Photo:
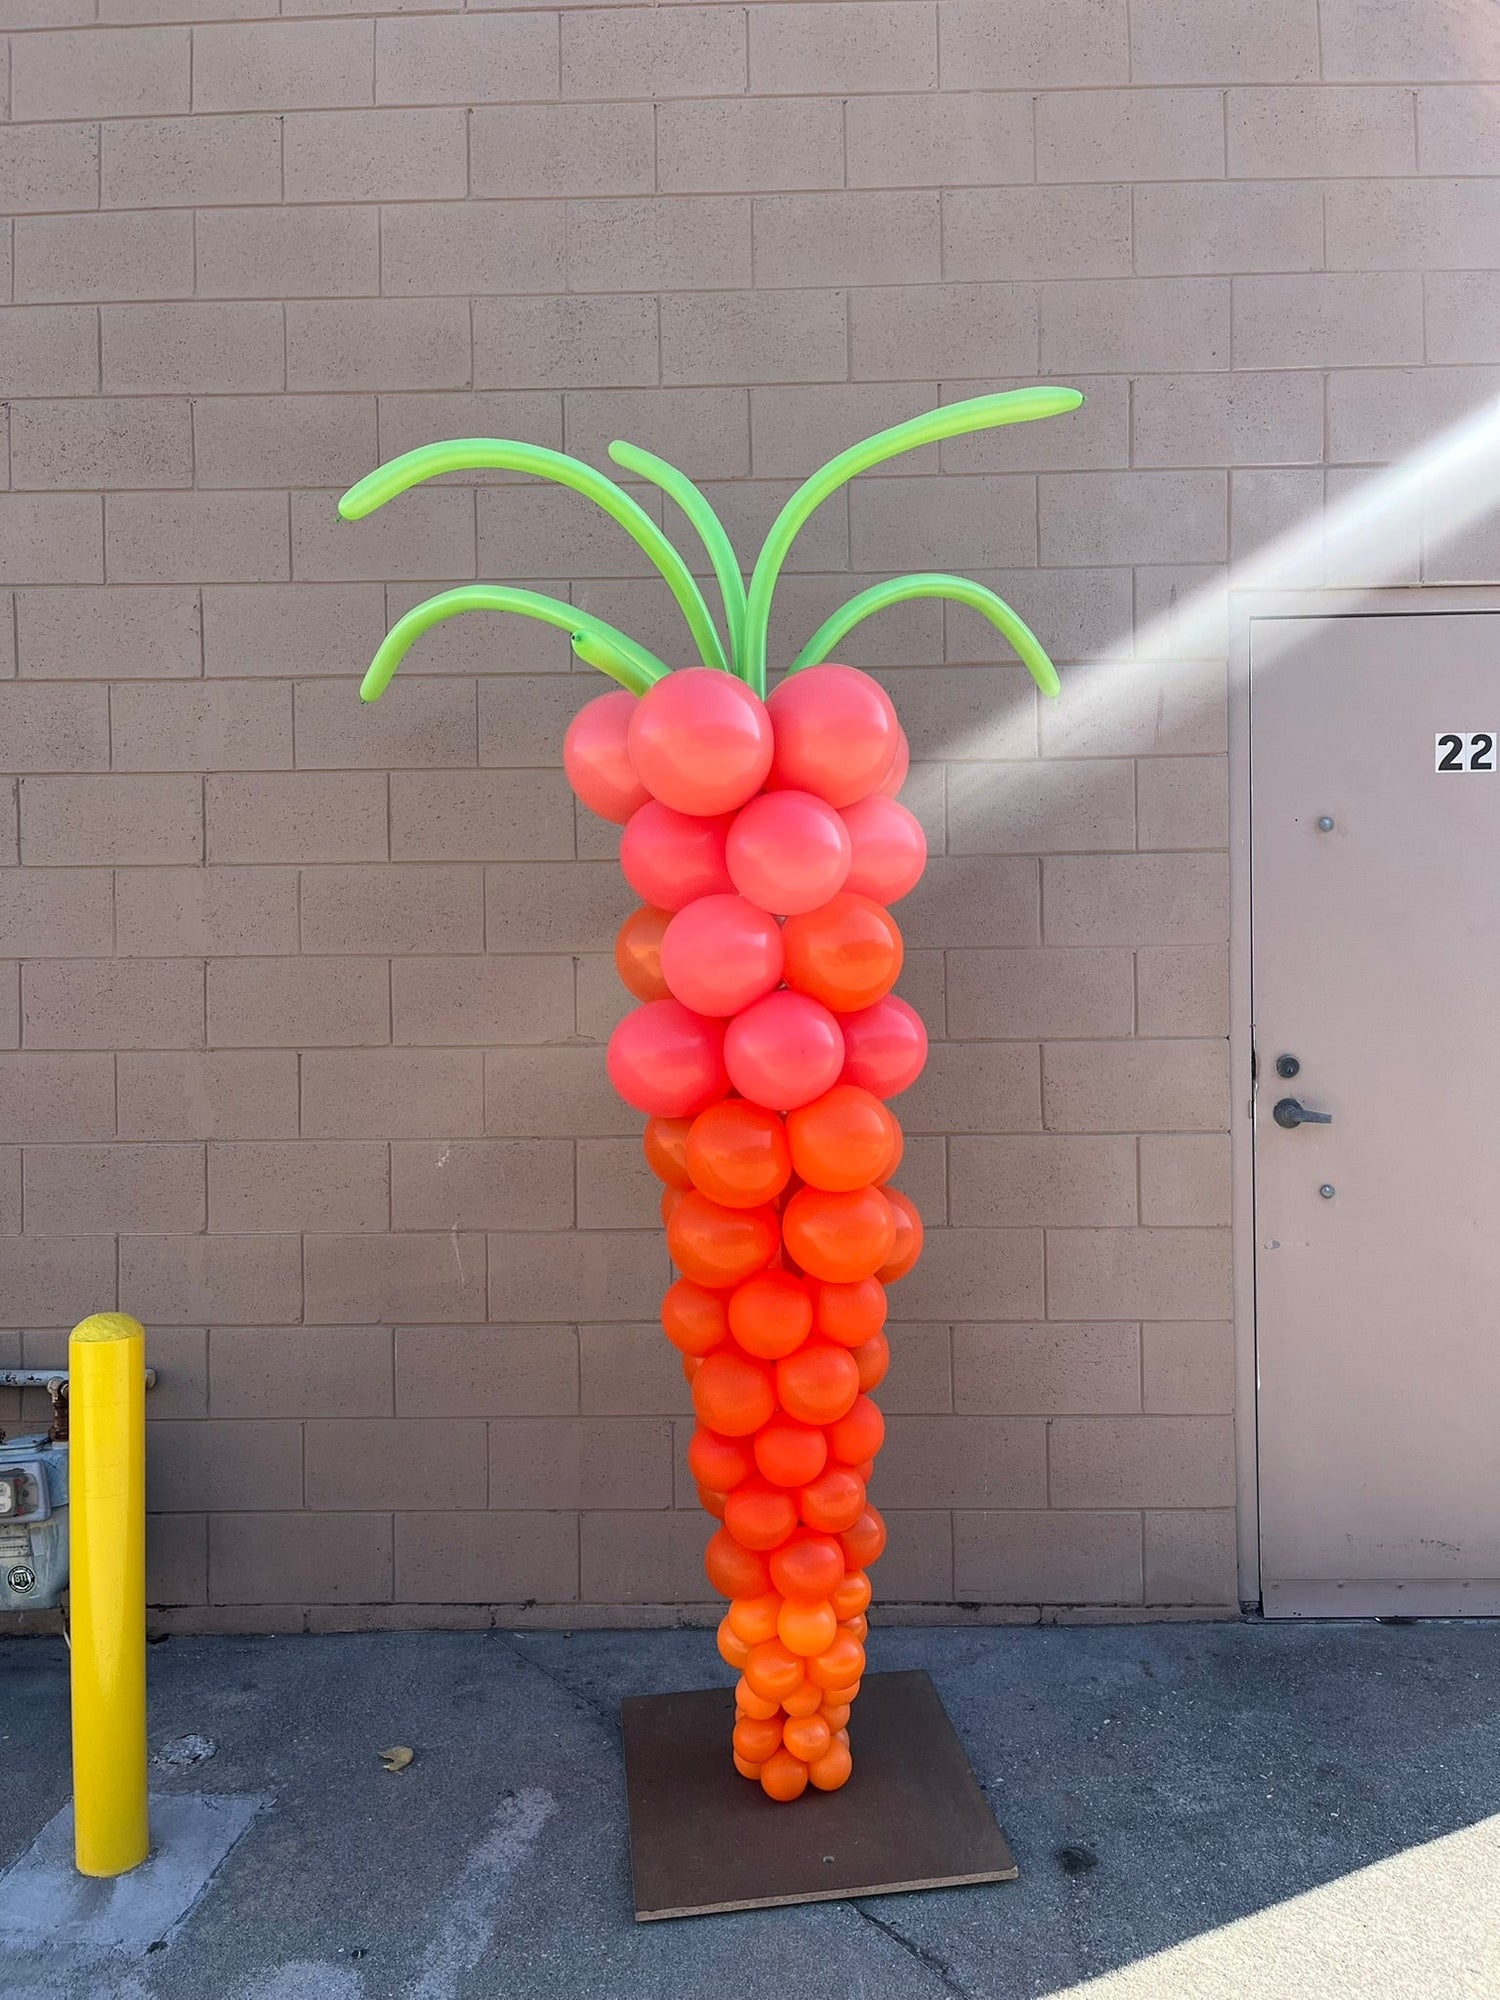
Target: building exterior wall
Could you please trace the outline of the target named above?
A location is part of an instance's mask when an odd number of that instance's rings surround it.
[[[839,495],[808,530],[782,592],[781,654],[839,600],[892,570],[937,565],[978,575],[1016,603],[1063,666],[1065,696],[1040,714],[1025,675],[966,612],[922,603],[863,627],[847,656],[881,674],[911,731],[930,875],[900,912],[911,956],[902,985],[933,1031],[929,1072],[900,1104],[928,1255],[895,1295],[888,1440],[875,1491],[893,1527],[877,1590],[890,1615],[1046,1616],[1234,1609],[1224,622],[1177,612],[1244,558],[1500,387],[1500,44],[1488,0],[907,0],[539,8],[252,0],[4,0],[10,119],[0,127],[0,300],[9,489],[0,495],[0,760],[18,779],[0,826],[0,1361],[55,1362],[69,1321],[118,1301],[151,1331],[153,1601],[180,1626],[640,1621],[702,1612],[702,1516],[679,1468],[689,1399],[653,1316],[667,1273],[654,1191],[602,1062],[619,1001],[608,947],[627,906],[610,831],[574,809],[557,766],[565,720],[599,686],[556,636],[516,621],[462,619],[422,643],[379,708],[360,709],[354,683],[389,619],[441,584],[481,575],[552,588],[685,659],[667,594],[578,497],[494,475],[419,490],[359,527],[336,521],[335,494],[383,457],[446,434],[513,435],[602,459],[621,434],[700,477],[744,548],[801,475],[846,442],[940,401],[1039,378],[1078,384],[1089,403],[1073,418],[928,449]],[[1425,555],[1414,538],[1383,582],[1494,580],[1500,547],[1492,526]]]

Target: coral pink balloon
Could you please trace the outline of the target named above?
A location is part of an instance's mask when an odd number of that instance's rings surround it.
[[[878,795],[893,798],[897,796],[905,784],[910,768],[910,749],[904,728],[898,728],[898,739],[896,751],[890,769],[876,789]]]
[[[724,1040],[724,1061],[735,1089],[748,1100],[778,1112],[794,1109],[823,1094],[837,1080],[844,1065],[844,1040],[838,1020],[827,1007],[803,994],[777,990],[752,1004],[729,1023]]]
[[[924,830],[911,811],[894,800],[876,793],[844,809],[841,815],[850,836],[852,851],[851,865],[845,888],[886,906],[905,896],[917,885],[925,865],[927,848]]]
[[[628,734],[639,698],[622,689],[593,698],[574,717],[565,734],[563,752],[564,771],[575,793],[591,811],[609,821],[622,825],[651,796],[635,770],[628,748]]]
[[[839,1017],[846,1044],[846,1059],[840,1081],[863,1087],[884,1100],[907,1089],[921,1073],[927,1054],[927,1034],[919,1015],[899,996],[888,995],[870,1007]]]
[[[725,861],[725,842],[730,822],[728,816],[709,818],[686,815],[653,800],[641,806],[627,822],[621,842],[620,863],[627,880],[645,902],[674,913],[700,897],[733,893],[733,886]]]
[[[785,789],[763,794],[746,805],[733,820],[726,843],[726,864],[740,894],[764,910],[783,916],[808,912],[822,905],[844,885],[852,855],[850,835],[837,810],[808,791]]]
[[[620,1096],[635,1109],[659,1117],[692,1117],[725,1094],[729,1083],[723,1056],[724,1025],[692,1011],[673,998],[645,1003],[623,1018],[610,1037],[607,1059],[610,1078]]]
[[[649,792],[669,808],[695,815],[715,815],[735,810],[758,791],[769,770],[772,752],[772,731],[765,704],[736,676],[709,667],[675,671],[656,683],[636,704],[629,728],[629,751],[636,771]]]
[[[767,704],[775,734],[772,781],[813,792],[835,806],[846,806],[876,790],[891,768],[899,740],[899,724],[889,696],[869,675],[846,665],[821,664],[787,676],[772,693]]]
[[[713,1016],[733,1015],[776,988],[783,974],[784,952],[780,928],[773,917],[741,896],[719,894],[702,897],[682,908],[669,922],[661,944],[661,971],[672,994],[697,1013]]]

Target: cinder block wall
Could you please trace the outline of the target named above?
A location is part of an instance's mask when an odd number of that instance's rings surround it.
[[[1500,330],[1500,36],[1489,0],[851,0],[830,4],[528,6],[272,0],[2,0],[9,55],[0,341],[10,488],[0,500],[0,742],[16,777],[2,833],[0,1356],[55,1361],[70,1320],[115,1301],[146,1320],[163,1381],[152,1401],[153,1600],[180,1626],[633,1621],[702,1605],[702,1520],[678,1472],[687,1396],[653,1316],[667,1266],[635,1127],[604,1084],[602,1045],[619,1007],[608,947],[626,905],[607,830],[575,813],[557,767],[565,721],[600,684],[535,627],[468,618],[425,641],[378,709],[360,710],[354,681],[388,621],[440,584],[478,575],[532,582],[585,603],[681,661],[685,634],[629,544],[576,497],[501,477],[442,483],[353,528],[335,520],[334,494],[381,458],[444,434],[506,433],[601,458],[620,433],[685,465],[750,543],[798,477],[845,442],[940,400],[1038,377],[1079,383],[1089,405],[1068,421],[929,449],[828,504],[797,549],[779,627],[782,657],[838,599],[888,571],[934,564],[978,574],[1013,600],[1072,671],[1073,694],[1040,715],[1024,676],[967,613],[921,604],[866,627],[849,650],[897,695],[917,756],[909,797],[930,831],[931,875],[902,911],[933,1060],[901,1108],[912,1137],[904,1179],[933,1225],[925,1264],[900,1290],[878,1495],[893,1519],[882,1601],[1048,1617],[1067,1607],[1232,1607],[1235,1599],[1227,1178],[1224,642],[1170,613],[1238,558],[1497,388]],[[1495,540],[1474,537],[1426,575],[1493,577]]]

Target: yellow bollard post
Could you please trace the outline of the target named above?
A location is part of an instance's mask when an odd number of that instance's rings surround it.
[[[71,1678],[76,1867],[86,1876],[113,1877],[135,1868],[149,1853],[146,1770],[144,1397],[146,1376],[144,1329],[128,1314],[100,1312],[75,1326],[69,1342]]]

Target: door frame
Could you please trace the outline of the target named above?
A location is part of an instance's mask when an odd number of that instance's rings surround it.
[[[1239,1596],[1242,1606],[1256,1610],[1261,1604],[1252,1052],[1253,1012],[1250,737],[1251,629],[1255,620],[1500,612],[1500,585],[1446,586],[1410,585],[1365,589],[1229,590],[1228,704],[1230,968],[1230,1127],[1232,1174],[1232,1302],[1235,1404],[1236,1506]]]

